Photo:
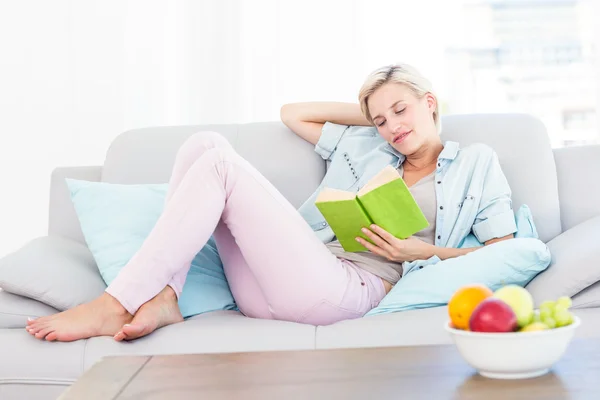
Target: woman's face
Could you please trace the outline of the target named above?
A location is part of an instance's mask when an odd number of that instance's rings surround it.
[[[437,105],[435,97],[428,93],[420,99],[405,85],[396,83],[386,83],[376,90],[368,99],[368,107],[374,123],[380,135],[397,150],[404,155],[411,155],[431,140],[440,140],[433,117]]]

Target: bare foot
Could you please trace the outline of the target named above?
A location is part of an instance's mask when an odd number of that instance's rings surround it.
[[[120,329],[123,324],[130,322],[133,318],[116,299],[104,292],[101,296],[89,303],[83,304],[60,313],[28,321],[26,329],[29,333],[39,339],[54,340],[66,342],[98,336],[112,336]]]
[[[184,321],[178,306],[177,297],[173,290],[170,286],[166,286],[159,294],[139,308],[130,324],[123,325],[122,329],[113,336],[116,341],[128,340],[132,340],[149,334],[155,330],[165,326]]]

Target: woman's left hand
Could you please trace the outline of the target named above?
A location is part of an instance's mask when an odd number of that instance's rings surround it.
[[[357,236],[356,240],[370,251],[383,257],[393,262],[400,262],[427,259],[433,255],[433,246],[419,239],[412,236],[406,239],[399,239],[383,229],[375,225],[371,225],[369,229],[364,227],[362,230],[365,235],[370,238],[373,244]]]

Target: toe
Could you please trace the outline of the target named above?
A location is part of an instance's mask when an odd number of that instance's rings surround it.
[[[127,335],[122,331],[120,331],[115,334],[114,336],[114,340],[119,342],[124,340],[127,339]]]
[[[28,327],[28,332],[34,335],[40,331],[43,328],[38,326]]]
[[[123,326],[122,331],[127,337],[127,339],[134,339],[144,335],[144,330],[145,326],[140,324],[141,325],[133,324],[127,324]]]
[[[40,331],[49,327],[51,325],[48,323],[42,323],[29,327],[30,332],[31,332],[34,334],[38,333]]]
[[[36,318],[32,320],[32,324],[43,323],[44,323],[48,322],[51,318],[53,316],[46,316],[42,317]]]
[[[57,335],[55,331],[53,331],[48,334],[45,339],[48,341],[53,341],[57,340]]]
[[[32,324],[28,324],[28,327],[33,328],[39,328],[40,326],[44,326],[47,324],[46,321],[35,320],[30,323]]]
[[[36,333],[35,336],[36,338],[41,339],[45,338],[51,331],[52,333],[52,328],[45,328]]]

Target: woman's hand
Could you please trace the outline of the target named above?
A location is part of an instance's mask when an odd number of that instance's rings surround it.
[[[428,259],[434,255],[434,246],[412,236],[404,240],[396,238],[391,234],[383,229],[375,225],[371,225],[370,229],[364,227],[362,230],[365,235],[370,238],[374,245],[359,237],[355,239],[370,251],[383,257],[391,261],[401,263],[405,261],[423,260]]]

